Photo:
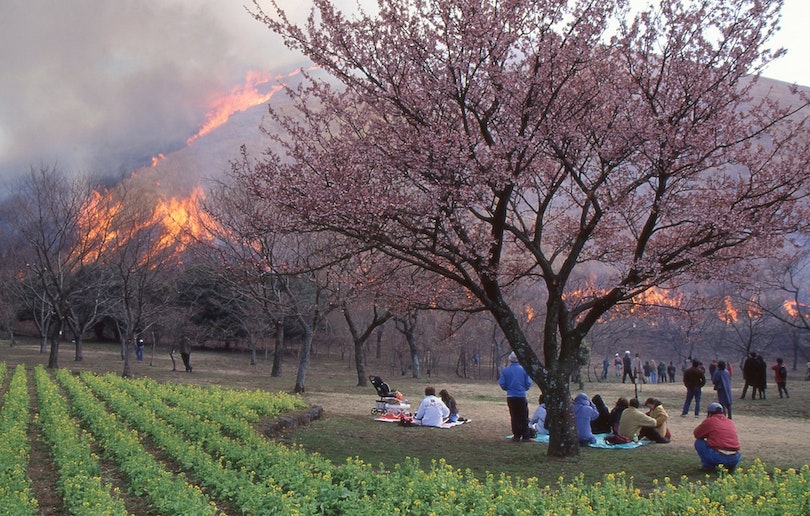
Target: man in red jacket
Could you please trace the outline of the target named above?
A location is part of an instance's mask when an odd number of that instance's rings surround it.
[[[701,460],[702,465],[701,470],[706,471],[715,471],[718,465],[723,465],[731,474],[735,469],[741,458],[739,439],[734,422],[725,416],[723,406],[718,403],[711,403],[708,408],[707,418],[694,429],[695,448]]]

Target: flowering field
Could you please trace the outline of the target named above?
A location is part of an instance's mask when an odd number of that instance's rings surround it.
[[[0,505],[6,514],[53,514],[53,508],[39,506],[29,471],[32,446],[37,438],[43,440],[53,461],[62,514],[253,514],[628,514],[810,514],[810,469],[766,471],[759,461],[732,476],[723,475],[709,483],[663,480],[650,492],[640,492],[625,475],[608,475],[600,482],[586,485],[581,479],[552,486],[539,485],[535,479],[516,479],[490,475],[482,479],[438,461],[426,469],[410,459],[383,472],[355,458],[338,465],[298,448],[285,447],[265,438],[256,429],[259,421],[289,413],[305,405],[299,398],[283,393],[193,386],[85,372],[75,375],[66,370],[48,371],[19,366],[11,370],[0,362]]]

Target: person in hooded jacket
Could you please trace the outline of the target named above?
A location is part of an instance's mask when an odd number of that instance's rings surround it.
[[[588,445],[596,442],[596,438],[593,434],[591,427],[591,422],[599,416],[599,412],[593,403],[585,393],[580,393],[573,399],[573,409],[578,437],[580,445]]]

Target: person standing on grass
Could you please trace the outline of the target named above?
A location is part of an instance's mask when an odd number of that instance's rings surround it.
[[[718,465],[724,465],[730,474],[735,470],[741,458],[739,437],[734,422],[724,415],[723,408],[719,403],[711,403],[708,407],[707,416],[694,430],[693,434],[696,439],[694,446],[701,460],[701,471],[715,471]]]
[[[718,396],[718,401],[725,409],[728,419],[732,419],[732,403],[731,378],[729,373],[726,368],[726,361],[719,361],[717,364],[717,368],[712,377],[712,381],[717,392]]]
[[[632,361],[633,375],[635,379],[640,380],[640,384],[644,384],[646,379],[645,376],[644,364],[641,359],[639,353],[636,353]]]
[[[701,368],[699,361],[693,359],[690,367],[683,371],[683,383],[687,390],[686,399],[683,408],[681,416],[684,417],[688,414],[693,398],[695,402],[695,418],[699,417],[700,411],[701,390],[706,382],[705,374]]]
[[[775,381],[777,385],[779,397],[783,399],[783,392],[785,397],[790,398],[788,391],[786,387],[787,375],[788,375],[786,366],[784,364],[783,360],[780,356],[777,360],[777,364],[771,367],[775,374]]]
[[[756,375],[756,353],[751,351],[744,361],[742,366],[742,370],[744,385],[740,398],[741,399],[745,399],[747,391],[750,385],[752,392],[752,400],[754,399],[757,391],[755,379]]]
[[[635,376],[633,373],[633,365],[629,350],[625,352],[623,359],[623,368],[622,383],[625,383],[627,377],[630,376],[631,382],[635,384]]]
[[[532,380],[519,363],[516,355],[513,351],[509,356],[509,365],[502,369],[498,382],[500,387],[506,392],[512,430],[512,441],[531,441],[531,435],[529,429],[529,414],[526,393],[532,385]]]
[[[767,364],[762,355],[758,354],[757,353],[755,363],[755,391],[758,391],[759,399],[766,400],[767,378]]]
[[[673,362],[671,360],[668,367],[667,365],[667,372],[669,379],[670,384],[675,382],[675,377],[677,369]]]

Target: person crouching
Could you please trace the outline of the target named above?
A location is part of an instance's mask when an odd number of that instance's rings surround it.
[[[734,422],[726,417],[723,406],[718,403],[712,403],[708,406],[707,417],[693,431],[696,440],[694,446],[701,460],[701,471],[715,471],[718,465],[722,465],[731,473],[735,470],[741,458],[739,437]]]

